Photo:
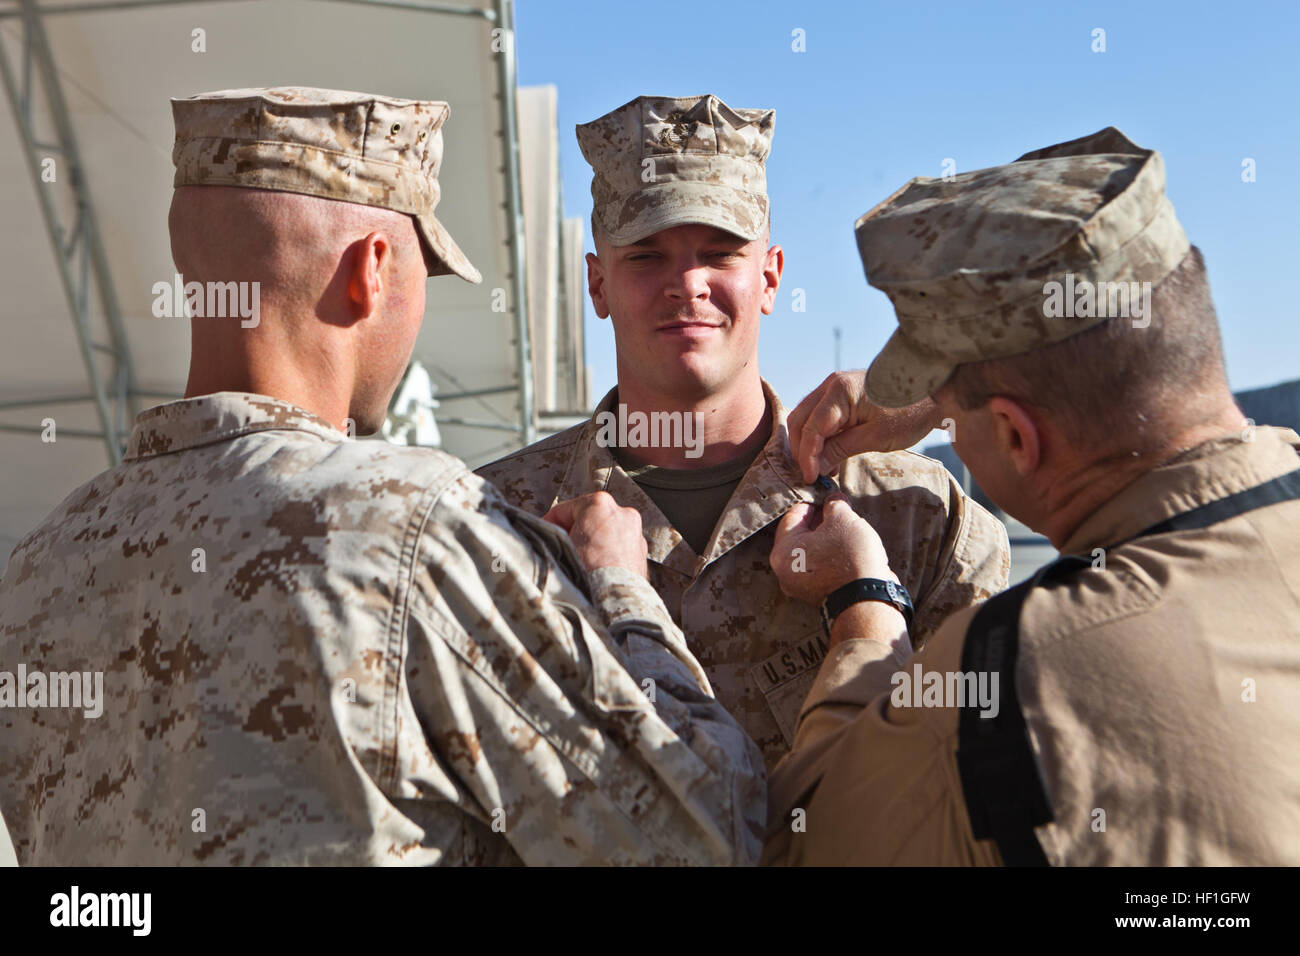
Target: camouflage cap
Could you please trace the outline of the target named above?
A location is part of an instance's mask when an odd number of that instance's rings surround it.
[[[854,230],[868,282],[890,296],[899,326],[867,372],[867,391],[872,401],[887,408],[908,405],[938,391],[958,364],[1024,353],[1072,336],[1113,316],[1109,303],[1118,306],[1145,283],[1157,283],[1177,266],[1191,248],[1165,193],[1165,171],[1160,153],[1138,147],[1112,126],[1095,134],[1028,153],[1010,164],[964,173],[945,179],[917,177],[857,220]],[[1059,295],[1087,287],[1093,308],[1076,309]]]
[[[418,233],[435,261],[428,275],[454,274],[472,282],[481,282],[481,276],[433,214],[440,197],[438,174],[444,150],[441,129],[451,110],[446,102],[409,100],[351,92],[299,87],[224,90],[171,101],[176,132],[173,156],[176,172],[173,186],[204,185],[246,187],[292,192],[383,208],[414,216]]]
[[[712,225],[751,241],[762,236],[768,220],[765,167],[774,128],[774,109],[732,109],[714,95],[679,98],[642,96],[591,122],[576,127],[581,151],[594,170],[592,189],[595,220],[612,245],[627,245],[670,227],[687,224]]]

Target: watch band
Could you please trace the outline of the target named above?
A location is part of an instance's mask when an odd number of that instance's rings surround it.
[[[872,600],[891,604],[901,612],[910,634],[913,617],[913,603],[907,589],[894,581],[871,578],[862,578],[848,583],[833,591],[823,602],[821,609],[823,624],[829,638],[834,619],[846,609],[857,602]]]

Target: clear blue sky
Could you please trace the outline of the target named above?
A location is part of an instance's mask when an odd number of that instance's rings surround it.
[[[937,176],[950,156],[959,172],[1009,162],[1024,152],[1115,125],[1140,145],[1159,149],[1165,157],[1169,195],[1190,238],[1206,256],[1223,332],[1231,385],[1238,390],[1300,377],[1300,271],[1295,230],[1300,208],[1300,5],[1283,3],[802,3],[758,0],[656,0],[652,3],[517,0],[519,83],[557,85],[565,214],[590,215],[590,175],[572,129],[642,94],[684,96],[712,92],[733,107],[776,108],[776,130],[767,172],[775,241],[786,250],[786,269],[777,311],[764,320],[759,366],[790,407],[834,367],[833,327],[842,327],[844,367],[864,367],[896,325],[887,298],[866,284],[852,237],[853,220],[915,175]],[[613,338],[609,324],[596,320],[588,302],[586,329],[594,402],[614,383]],[[806,289],[807,312],[792,313],[790,292]],[[805,31],[807,52],[791,52],[792,30]],[[1242,183],[1242,160],[1255,159],[1256,182]],[[1105,29],[1106,52],[1092,53],[1094,27]]]

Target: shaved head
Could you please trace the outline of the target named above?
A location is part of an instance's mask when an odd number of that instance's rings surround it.
[[[263,284],[262,296],[296,304],[315,303],[331,279],[347,247],[374,231],[383,231],[393,240],[394,252],[404,263],[424,265],[422,248],[412,216],[370,206],[272,190],[227,187],[187,186],[176,189],[169,218],[173,257],[180,272],[201,282],[206,275],[234,275]]]
[[[186,282],[258,282],[261,319],[254,329],[220,318],[193,318],[189,396],[220,390],[251,391],[291,400],[314,411],[328,407],[330,420],[341,427],[349,417],[362,435],[380,427],[390,398],[408,363],[423,313],[427,257],[411,216],[374,207],[280,191],[235,187],[187,186],[176,189],[168,219],[173,259]]]

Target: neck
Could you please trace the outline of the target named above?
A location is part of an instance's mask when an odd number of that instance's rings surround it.
[[[1171,438],[1148,451],[1116,454],[1090,459],[1081,465],[1065,470],[1051,479],[1045,491],[1046,516],[1037,527],[1059,551],[1089,516],[1132,482],[1181,454],[1207,441],[1241,435],[1244,419],[1229,394],[1227,405],[1218,407],[1213,414],[1204,420],[1168,431]]]
[[[659,393],[621,375],[618,386],[617,403],[626,406],[629,421],[635,412],[647,417],[654,412],[679,412],[692,418],[694,442],[681,446],[664,444],[658,447],[648,446],[625,449],[639,462],[660,467],[680,469],[701,468],[722,464],[751,452],[765,444],[771,434],[773,423],[756,367],[751,363],[753,371],[728,387],[711,394],[695,397]]]
[[[192,321],[190,370],[185,391],[186,398],[228,391],[263,395],[294,404],[345,430],[350,408],[351,385],[344,378],[337,363],[323,360],[308,368],[294,360],[295,356],[306,354],[270,330],[280,326],[264,314],[261,326],[255,330],[221,331],[216,334],[199,323],[222,321],[213,319]]]

